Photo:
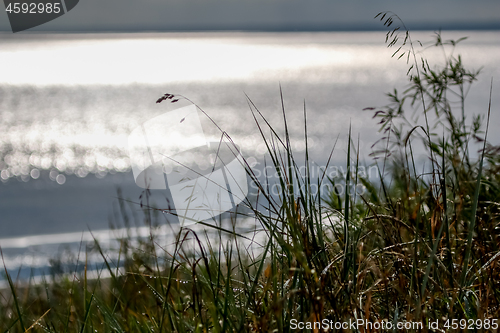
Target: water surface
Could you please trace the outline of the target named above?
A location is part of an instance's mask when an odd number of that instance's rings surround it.
[[[127,149],[127,135],[141,122],[173,109],[173,105],[154,103],[166,92],[185,96],[204,109],[207,114],[239,144],[245,156],[261,161],[265,150],[248,106],[247,95],[278,130],[283,129],[280,105],[280,85],[282,89],[294,151],[304,152],[303,131],[303,104],[306,103],[312,160],[318,165],[323,165],[334,143],[338,139],[334,163],[345,163],[346,138],[350,124],[355,137],[359,135],[361,155],[368,163],[372,145],[380,136],[377,125],[362,108],[387,104],[384,93],[407,83],[405,60],[390,58],[394,50],[384,46],[385,33],[381,32],[276,33],[236,33],[71,34],[0,34],[0,245],[19,253],[26,236],[44,235],[43,247],[50,235],[107,229],[116,214],[117,188],[121,187],[123,196],[137,202],[142,190],[133,183]],[[467,102],[468,115],[487,111],[490,78],[500,78],[500,37],[497,32],[443,32],[445,40],[468,36],[455,52],[461,54],[466,67],[484,70],[480,80],[470,91]],[[493,110],[491,128],[495,129],[500,125],[498,88],[494,88]],[[424,53],[431,64],[443,61],[443,54],[429,49]],[[431,41],[433,32],[418,32],[413,39]],[[492,141],[498,143],[500,134],[492,130]],[[60,246],[60,237],[53,236],[52,246]],[[27,238],[36,244],[36,238]]]

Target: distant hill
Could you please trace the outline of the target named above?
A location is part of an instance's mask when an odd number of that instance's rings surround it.
[[[500,29],[500,0],[479,0],[475,1],[457,0],[428,0],[412,1],[390,0],[352,0],[348,1],[322,0],[144,0],[81,0],[73,10],[65,15],[29,31],[93,32],[98,31],[173,31],[218,30],[283,31],[347,30],[365,30],[382,29],[382,25],[371,18],[380,11],[390,10],[401,16],[411,30],[423,29],[427,30],[448,29]],[[9,21],[3,9],[0,13],[0,31],[10,31]]]

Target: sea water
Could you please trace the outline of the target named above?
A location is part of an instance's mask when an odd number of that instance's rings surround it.
[[[108,240],[110,224],[118,228],[125,227],[118,217],[118,196],[136,204],[129,207],[131,214],[140,214],[139,201],[143,190],[134,183],[127,146],[128,134],[142,122],[175,109],[176,105],[166,102],[157,104],[156,100],[166,93],[187,98],[198,106],[239,145],[244,156],[262,168],[266,150],[249,106],[253,103],[279,133],[283,133],[283,100],[292,147],[297,154],[304,154],[304,107],[307,112],[308,141],[311,161],[318,168],[324,166],[333,147],[332,166],[345,166],[348,131],[352,127],[352,137],[358,142],[363,163],[371,165],[372,144],[382,137],[372,113],[363,109],[387,104],[386,92],[405,89],[408,83],[407,71],[413,60],[391,58],[395,49],[385,47],[385,32],[252,33],[236,32],[204,33],[74,34],[0,34],[0,241],[9,269],[24,266],[46,267],[49,259],[67,248],[77,249],[82,239],[89,241],[90,229]],[[500,125],[498,79],[500,75],[500,35],[495,31],[446,31],[442,33],[444,40],[468,36],[455,50],[428,48],[435,33],[422,31],[411,34],[419,57],[424,56],[431,65],[442,66],[446,54],[461,55],[466,68],[483,70],[479,80],[469,91],[466,106],[468,116],[487,111],[490,83],[493,77],[493,107],[490,128],[495,129]],[[499,144],[499,131],[491,130],[490,141]],[[144,227],[139,216],[133,223],[139,228]],[[167,202],[155,202],[160,208]],[[421,40],[425,47],[420,47],[416,40]]]

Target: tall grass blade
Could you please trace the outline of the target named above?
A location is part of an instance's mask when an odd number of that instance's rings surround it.
[[[4,258],[3,251],[1,247],[0,248],[0,252],[2,259],[7,280],[11,291],[18,317],[18,318],[22,331],[26,331],[25,327],[23,322],[22,315],[15,287],[9,273],[8,273]]]
[[[460,299],[462,299],[463,294],[464,290],[467,286],[465,285],[469,262],[471,254],[472,246],[472,240],[475,228],[477,208],[478,204],[481,185],[482,172],[483,170],[484,158],[486,151],[487,137],[489,128],[491,109],[493,79],[492,78],[490,86],[489,102],[488,109],[485,136],[483,146],[476,183],[474,197],[473,196],[471,215],[471,220],[467,229],[468,233],[467,240],[467,244],[461,276],[460,281]]]

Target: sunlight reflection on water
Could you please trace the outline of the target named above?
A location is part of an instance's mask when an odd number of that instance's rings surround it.
[[[23,264],[43,268],[62,242],[71,242],[76,250],[82,237],[80,230],[107,228],[106,212],[116,198],[115,186],[123,187],[138,198],[141,189],[134,184],[131,169],[127,145],[129,133],[141,123],[171,110],[172,105],[154,103],[164,93],[182,94],[195,102],[239,145],[253,167],[258,168],[267,149],[252,118],[245,95],[249,96],[278,133],[284,133],[280,101],[280,85],[283,91],[292,148],[299,154],[305,151],[303,107],[305,101],[307,111],[310,157],[317,169],[323,165],[336,141],[332,164],[345,165],[348,128],[352,125],[353,138],[359,136],[360,156],[367,157],[373,143],[381,137],[371,113],[362,112],[364,107],[386,105],[388,101],[384,94],[396,87],[401,90],[407,82],[405,61],[391,59],[392,50],[384,47],[384,32],[333,33],[191,33],[169,34],[0,34],[0,180],[2,203],[1,245],[7,248],[6,257],[7,267],[15,269]],[[467,107],[469,113],[485,113],[487,109],[490,77],[500,78],[500,35],[496,32],[443,32],[445,38],[471,37],[457,48],[467,68],[484,68],[478,84],[470,92]],[[426,51],[429,62],[442,61],[442,54]],[[490,129],[500,127],[500,117],[493,111]],[[430,41],[431,32],[418,32],[416,37]],[[493,130],[489,139],[498,144],[500,133]],[[495,87],[492,105],[496,108],[500,101]],[[109,230],[105,230],[99,237],[109,238]]]
[[[127,136],[136,125],[165,111],[164,105],[155,105],[154,101],[165,92],[179,92],[197,102],[236,140],[248,156],[261,156],[265,151],[245,101],[244,92],[248,93],[276,127],[281,129],[278,82],[283,86],[294,149],[304,151],[302,108],[303,97],[307,99],[310,145],[320,157],[326,155],[338,134],[345,136],[347,125],[351,122],[355,133],[362,133],[361,146],[367,150],[377,137],[376,128],[368,115],[360,111],[363,107],[386,103],[383,94],[394,86],[404,84],[407,65],[390,57],[392,52],[383,45],[384,34],[380,32],[365,33],[277,33],[249,34],[242,33],[102,35],[26,35],[17,39],[6,34],[0,44],[0,181],[16,178],[23,181],[39,178],[41,171],[51,171],[53,180],[63,185],[65,174],[83,177],[91,173],[103,178],[108,172],[123,172],[131,170],[127,149]],[[485,65],[488,73],[499,74],[500,43],[494,32],[449,32],[449,39],[471,34],[471,43],[460,46],[459,51],[474,69]],[[472,97],[471,110],[484,110],[484,93],[480,92]],[[428,52],[429,61],[441,59],[442,55]],[[424,39],[432,34],[421,32]]]

